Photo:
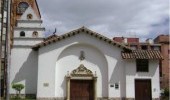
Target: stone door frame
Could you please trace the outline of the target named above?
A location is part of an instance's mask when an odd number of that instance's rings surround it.
[[[74,70],[70,73],[68,72],[66,76],[66,87],[67,85],[66,90],[66,97],[67,99],[65,100],[70,100],[70,81],[73,80],[93,80],[94,90],[94,94],[93,92],[94,96],[94,100],[97,100],[97,76],[95,71],[95,74],[93,74],[91,70],[87,69],[82,63],[78,68]]]

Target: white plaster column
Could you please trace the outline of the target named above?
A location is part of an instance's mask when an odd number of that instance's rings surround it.
[[[67,92],[66,90],[67,94],[67,98],[66,96],[67,100],[70,100],[70,78],[72,77],[68,76],[66,78],[67,82],[66,86],[67,84]]]
[[[93,77],[94,85],[94,100],[97,100],[97,76],[95,76]]]

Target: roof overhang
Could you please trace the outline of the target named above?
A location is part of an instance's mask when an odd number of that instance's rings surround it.
[[[90,30],[91,29],[84,28],[86,27],[82,27],[80,28],[67,33],[60,36],[54,36],[50,38],[47,37],[47,39],[44,39],[46,40],[38,44],[34,45],[32,49],[36,50],[40,48],[53,43],[58,42],[67,38],[69,38],[78,34],[87,34],[98,39],[107,43],[113,46],[118,46],[116,47],[122,48],[127,51],[131,51],[131,48],[126,46],[125,45],[115,41],[104,36],[100,34]]]

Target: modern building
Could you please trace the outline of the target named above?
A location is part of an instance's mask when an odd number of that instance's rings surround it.
[[[114,37],[113,40],[117,42],[121,43],[129,47],[134,50],[160,50],[161,44],[157,43],[153,43],[155,42],[151,39],[147,39],[145,42],[141,42],[140,43],[139,38],[135,37]]]
[[[170,62],[170,57],[169,59],[170,55],[170,36],[168,35],[160,35],[154,39],[154,42],[157,43],[161,44],[161,46],[160,50],[162,54],[164,59],[160,62],[160,69],[161,73],[160,74],[161,78],[160,76],[161,88],[165,89],[163,88],[169,88],[170,83],[169,85],[170,77],[169,78],[170,71],[169,73],[170,69],[170,64],[169,66]]]

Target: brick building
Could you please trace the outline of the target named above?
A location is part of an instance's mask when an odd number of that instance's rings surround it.
[[[133,37],[128,38],[122,37],[114,37],[113,40],[124,44],[127,46],[131,47],[133,50],[141,50],[139,49],[144,50],[159,50],[159,49],[161,45],[157,43],[154,43],[152,39],[147,39],[146,42],[141,42],[140,43],[139,38]]]
[[[170,59],[169,60],[170,52],[170,47],[169,49],[170,44],[169,46],[170,40],[169,41],[170,37],[169,35],[160,35],[154,39],[154,42],[157,43],[161,44],[161,46],[160,50],[162,54],[164,59],[160,62],[160,72],[161,70],[160,77],[161,88],[169,88],[169,79],[170,81],[169,75],[170,65],[169,67]]]

